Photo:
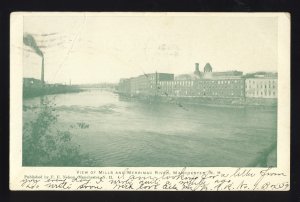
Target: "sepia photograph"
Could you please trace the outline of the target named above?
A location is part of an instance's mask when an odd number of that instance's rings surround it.
[[[289,73],[289,68],[280,64],[280,32],[279,17],[275,15],[202,14],[192,13],[108,13],[102,14],[71,13],[64,15],[60,13],[31,13],[22,16],[21,40],[11,41],[11,46],[20,57],[18,80],[19,96],[21,100],[21,121],[20,148],[16,148],[21,153],[21,167],[26,168],[57,167],[137,167],[141,168],[158,167],[187,167],[274,168],[278,167],[279,115],[279,89],[281,72]],[[290,134],[286,133],[281,136],[288,139]]]

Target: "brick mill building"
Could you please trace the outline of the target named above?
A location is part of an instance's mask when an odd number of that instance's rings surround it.
[[[187,97],[220,98],[236,98],[240,99],[249,97],[250,98],[277,98],[277,75],[273,74],[253,75],[245,77],[241,71],[236,71],[214,72],[212,66],[208,62],[204,67],[202,72],[200,71],[198,62],[195,65],[195,71],[191,74],[183,74],[175,77],[174,74],[166,73],[160,73],[144,74],[136,77],[125,79],[121,79],[118,86],[118,93],[133,96],[154,96]]]

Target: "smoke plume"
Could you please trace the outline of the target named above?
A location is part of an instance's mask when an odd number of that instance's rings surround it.
[[[23,39],[23,43],[28,46],[32,48],[39,56],[43,57],[43,53],[37,45],[37,44],[33,36],[29,34],[24,34]]]

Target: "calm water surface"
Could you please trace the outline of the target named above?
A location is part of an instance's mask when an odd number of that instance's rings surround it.
[[[145,103],[140,101],[121,98],[112,92],[96,89],[91,89],[81,93],[54,95],[48,96],[54,99],[59,117],[58,126],[64,128],[69,128],[73,134],[73,141],[80,145],[82,152],[88,152],[96,161],[96,166],[133,166],[137,167],[148,166],[154,167],[165,166],[195,166],[199,167],[212,166],[230,167],[241,166],[249,166],[276,140],[277,134],[276,120],[277,114],[275,109],[226,107],[216,106],[184,105],[187,111],[171,103]],[[23,105],[32,106],[38,106],[41,98],[25,99]],[[90,126],[85,129],[77,128],[70,129],[70,125],[84,122]],[[24,121],[34,118],[29,112],[24,112]],[[276,161],[270,163],[276,166]]]

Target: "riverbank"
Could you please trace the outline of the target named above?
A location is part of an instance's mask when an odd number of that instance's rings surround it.
[[[57,85],[47,84],[49,85],[41,86],[29,86],[23,87],[23,98],[31,98],[39,96],[50,95],[55,94],[74,93],[76,93],[84,91],[84,90],[76,86],[61,85]]]
[[[224,107],[228,106],[245,107],[243,106],[252,107],[267,107],[276,108],[277,106],[277,99],[259,98],[228,98],[206,97],[187,97],[165,96],[147,96],[143,95],[135,96],[131,96],[124,94],[117,93],[121,97],[125,98],[126,99],[135,99],[147,102],[156,102],[169,103],[173,103],[181,105],[189,104],[194,105],[199,105],[220,106],[224,106]]]

